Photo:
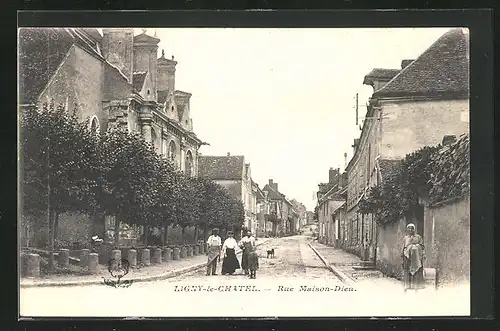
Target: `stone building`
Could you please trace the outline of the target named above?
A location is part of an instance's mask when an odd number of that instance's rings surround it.
[[[347,167],[348,177],[348,189],[346,209],[347,213],[347,236],[346,249],[361,255],[367,255],[372,259],[388,260],[400,253],[395,245],[385,245],[383,236],[387,234],[387,240],[398,242],[397,235],[379,233],[376,224],[370,215],[365,216],[358,213],[357,208],[358,203],[370,187],[380,184],[388,173],[392,172],[402,158],[407,154],[425,146],[438,145],[444,135],[460,135],[469,131],[469,44],[468,35],[461,29],[452,29],[443,35],[415,60],[403,60],[401,70],[391,71],[394,76],[389,80],[376,75],[372,72],[366,76],[364,82],[374,87],[374,92],[367,107],[360,137],[353,142],[354,154]]]
[[[21,111],[26,107],[37,107],[42,108],[44,104],[64,105],[67,110],[75,113],[81,121],[87,121],[89,127],[102,133],[109,128],[117,126],[141,133],[147,141],[152,143],[160,154],[170,159],[189,176],[196,176],[198,167],[198,150],[204,143],[194,134],[189,105],[191,94],[175,89],[175,69],[177,62],[172,59],[166,59],[163,51],[161,58],[157,56],[159,39],[144,33],[135,36],[132,28],[107,28],[102,30],[102,34],[95,28],[21,28],[19,32],[19,103]],[[103,233],[103,228],[92,232]],[[107,224],[112,228],[112,222]]]
[[[255,193],[256,191],[257,211],[257,218],[256,235],[261,236],[271,234],[272,228],[272,224],[269,220],[270,206],[269,200],[267,196],[268,192],[263,191],[258,185],[257,183],[253,182],[254,188]]]
[[[329,181],[327,185],[323,184],[319,184],[317,209],[318,213],[319,236],[318,240],[322,243],[333,246],[339,247],[342,240],[342,232],[344,220],[344,213],[340,211],[342,210],[346,202],[346,181],[347,177],[345,173],[341,174],[339,169],[330,168],[329,173]],[[321,190],[326,186],[330,187],[329,190],[323,193]]]
[[[245,163],[245,156],[233,156],[228,153],[227,156],[206,156],[204,155],[199,157],[199,177],[206,178],[214,181],[225,188],[237,199],[242,201],[245,211],[245,217],[244,226],[251,230],[255,230],[256,226],[257,204],[257,193],[252,185],[251,168],[249,163]]]
[[[290,233],[293,225],[292,206],[291,202],[286,198],[285,194],[281,193],[278,188],[278,183],[273,182],[273,179],[269,179],[268,185],[267,183],[262,190],[267,193],[267,195],[270,205],[270,210],[269,219],[272,224],[272,235],[282,235]]]

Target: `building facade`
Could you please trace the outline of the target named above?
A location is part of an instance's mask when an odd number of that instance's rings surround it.
[[[384,244],[377,234],[378,229],[375,221],[371,215],[361,215],[358,211],[358,203],[372,186],[378,185],[383,181],[384,175],[393,172],[399,161],[408,154],[425,146],[431,146],[439,144],[444,136],[468,133],[469,129],[468,115],[469,111],[469,74],[468,35],[461,29],[452,29],[441,37],[414,61],[404,59],[401,70],[397,71],[394,77],[388,81],[373,76],[373,72],[366,76],[364,83],[374,86],[374,92],[368,106],[360,137],[353,142],[354,154],[347,167],[348,174],[346,240],[345,245],[346,249],[369,258],[384,259],[393,248],[383,248]]]
[[[267,183],[262,190],[267,193],[268,198],[270,207],[269,220],[272,224],[272,234],[276,236],[277,235],[285,235],[290,233],[292,228],[293,217],[292,212],[292,205],[290,201],[286,198],[285,194],[281,193],[278,188],[278,183],[273,182],[273,179],[269,179],[268,185]]]
[[[244,226],[251,230],[256,230],[257,208],[257,191],[252,183],[251,170],[250,164],[245,162],[244,156],[233,156],[228,153],[227,156],[207,156],[203,155],[199,157],[199,177],[207,178],[214,181],[228,190],[235,199],[242,201],[245,212],[245,217]]]
[[[179,169],[189,176],[196,176],[198,169],[198,150],[204,144],[193,131],[189,105],[191,94],[175,89],[175,67],[178,62],[165,58],[164,53],[158,59],[158,39],[145,33],[134,35],[133,29],[111,28],[102,29],[102,34],[95,28],[24,28],[19,30],[19,103],[21,111],[25,107],[36,107],[41,108],[45,105],[52,104],[56,106],[63,105],[67,110],[75,113],[81,121],[86,121],[91,129],[102,133],[111,128],[118,127],[141,133],[146,141],[150,142],[162,156],[173,161]],[[92,232],[98,234],[114,231],[112,218],[105,222],[97,221]]]

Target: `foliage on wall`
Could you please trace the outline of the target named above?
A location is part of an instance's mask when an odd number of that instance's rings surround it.
[[[444,148],[431,156],[429,167],[433,170],[431,174],[429,193],[430,203],[435,203],[449,199],[461,197],[470,193],[470,149],[469,136],[465,135],[459,138],[457,142],[447,148]]]
[[[418,201],[419,194],[423,192],[427,192],[435,185],[431,179],[431,175],[435,172],[434,166],[431,162],[432,158],[441,150],[441,146],[426,146],[412,153],[406,155],[404,159],[400,162],[398,166],[383,174],[383,180],[380,186],[371,188],[366,196],[359,203],[359,211],[363,214],[373,214],[380,225],[384,225],[398,221],[404,217]]]

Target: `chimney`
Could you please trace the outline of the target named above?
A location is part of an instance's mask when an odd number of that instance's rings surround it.
[[[333,169],[335,168],[330,167],[329,172],[329,183],[333,183],[336,179],[338,175],[339,170],[337,169]]]
[[[229,151],[228,153],[227,151],[227,156],[231,156]]]
[[[408,65],[412,63],[415,60],[404,59],[406,60],[402,60],[401,65],[401,69],[405,69]]]
[[[158,44],[160,41],[160,39],[146,35],[144,32],[143,34],[139,35],[134,38],[133,48],[134,56],[134,72],[149,72],[151,78],[152,90],[151,96],[152,100],[157,100],[157,56]]]
[[[273,187],[273,179],[269,179],[269,186],[272,187]]]
[[[169,91],[169,93],[175,93],[175,76],[177,61],[175,61],[173,55],[171,59],[166,58],[164,50],[162,50],[162,55],[157,61],[157,87],[158,91]]]
[[[442,144],[444,146],[448,146],[456,142],[456,136],[454,135],[446,135],[443,137]]]
[[[102,45],[102,53],[107,62],[116,67],[122,72],[130,83],[132,83],[133,67],[133,29],[129,28],[105,28],[101,31],[103,32]]]
[[[348,165],[347,160],[347,153],[344,153],[344,161],[345,165],[344,166],[344,171],[347,167],[347,163]]]

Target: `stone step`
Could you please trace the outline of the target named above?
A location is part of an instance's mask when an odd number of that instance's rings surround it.
[[[375,268],[373,264],[369,265],[356,265],[352,266],[353,269],[358,270],[375,270]]]

